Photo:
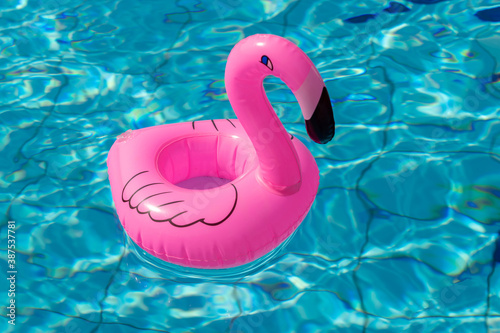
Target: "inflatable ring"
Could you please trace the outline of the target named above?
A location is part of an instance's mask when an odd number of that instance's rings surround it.
[[[118,137],[110,150],[107,161],[113,199],[121,223],[132,240],[149,253],[171,263],[197,268],[228,268],[248,263],[270,252],[292,234],[307,214],[315,198],[319,182],[319,172],[313,156],[299,140],[286,132],[266,96],[263,86],[264,77],[271,75],[281,78],[296,96],[302,111],[310,138],[317,143],[326,143],[334,137],[335,126],[331,103],[324,82],[311,60],[292,42],[274,35],[253,35],[242,40],[232,50],[227,61],[225,79],[228,98],[238,119],[220,119],[163,125],[126,132]]]

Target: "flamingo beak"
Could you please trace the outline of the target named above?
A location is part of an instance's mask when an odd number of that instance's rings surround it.
[[[311,139],[315,142],[321,144],[325,144],[332,140],[334,136],[335,132],[335,124],[331,102],[329,96],[327,89],[323,85],[323,89],[319,100],[313,112],[311,117],[305,121],[308,134]]]

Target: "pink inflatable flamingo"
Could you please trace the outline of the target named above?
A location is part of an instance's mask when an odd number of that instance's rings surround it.
[[[132,240],[149,253],[171,263],[198,268],[225,268],[241,265],[263,256],[281,243],[296,229],[308,212],[315,198],[319,181],[319,172],[313,156],[301,142],[287,133],[267,98],[263,86],[263,79],[270,74],[281,78],[296,96],[305,119],[308,134],[316,143],[326,143],[333,138],[335,125],[330,100],[322,78],[310,59],[292,42],[274,35],[253,35],[239,42],[232,50],[227,61],[225,79],[228,98],[239,120],[222,119],[156,126],[124,133],[115,142],[108,155],[108,170],[113,198],[121,223]],[[204,187],[186,188],[184,181],[199,177],[225,179],[224,183],[205,183]]]

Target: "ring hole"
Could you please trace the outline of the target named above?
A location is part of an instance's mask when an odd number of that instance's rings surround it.
[[[189,189],[210,189],[222,186],[226,184],[231,182],[231,180],[223,178],[207,176],[201,176],[199,177],[195,177],[187,179],[174,185],[184,188]]]
[[[236,179],[251,169],[256,159],[253,146],[240,138],[236,136],[212,135],[201,135],[199,136],[187,137],[171,143],[164,147],[159,153],[157,159],[157,167],[159,172],[165,180],[177,186],[188,189],[209,189],[225,185]]]

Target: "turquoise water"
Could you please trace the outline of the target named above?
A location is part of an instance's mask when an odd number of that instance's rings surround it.
[[[220,0],[213,1],[63,0],[3,0],[0,5],[0,142],[1,276],[0,332],[243,332],[500,332],[500,175],[500,23],[482,20],[476,13],[500,5],[495,1],[406,1],[395,7],[387,1],[264,1]],[[268,257],[242,268],[211,273],[169,266],[142,252],[128,240],[114,212],[105,162],[109,148],[118,135],[127,130],[175,122],[234,117],[224,90],[224,66],[231,47],[242,38],[254,33],[274,33],[293,40],[311,57],[325,80],[333,103],[337,126],[334,141],[321,147],[309,141],[294,95],[277,79],[266,79],[265,90],[288,131],[308,146],[321,169],[320,192],[309,214],[291,239]],[[16,221],[16,326],[8,325],[7,303],[7,222]]]

